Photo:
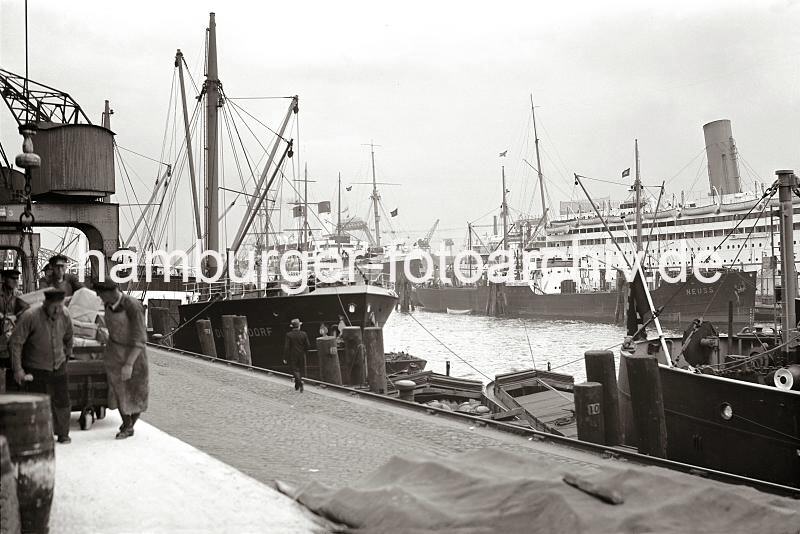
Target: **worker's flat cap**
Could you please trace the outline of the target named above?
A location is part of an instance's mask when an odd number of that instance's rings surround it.
[[[15,269],[3,269],[5,270],[0,270],[0,276],[5,277],[19,277],[21,273],[20,272],[19,270]]]
[[[63,301],[65,298],[65,292],[61,290],[55,289],[47,289],[44,293],[45,300],[50,301]]]

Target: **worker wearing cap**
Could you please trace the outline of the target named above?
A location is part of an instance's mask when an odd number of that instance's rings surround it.
[[[294,377],[295,390],[303,392],[302,371],[306,353],[310,348],[310,343],[307,334],[300,329],[302,322],[297,318],[290,320],[291,331],[286,334],[284,348],[284,362],[289,364],[292,373]]]
[[[17,319],[22,312],[30,306],[19,297],[17,289],[20,273],[17,269],[7,269],[0,271],[0,366],[3,376],[0,376],[0,380],[6,380],[5,373],[5,369],[11,369],[11,356],[8,347],[8,341],[13,331]],[[9,375],[9,382],[14,381]]]
[[[42,305],[32,307],[23,312],[19,318],[9,342],[15,381],[24,391],[49,394],[51,398],[51,405],[55,433],[60,443],[69,443],[70,403],[66,368],[68,359],[72,356],[73,338],[72,322],[68,311],[63,305],[65,296],[63,291],[51,289],[44,292],[45,300]]]
[[[149,393],[148,376],[148,364],[146,352],[146,326],[143,306],[140,301],[121,292],[115,283],[108,281],[99,281],[94,283],[93,288],[105,305],[105,321],[108,333],[104,357],[104,362],[109,383],[117,403],[123,422],[115,439],[125,439],[134,435],[134,426],[141,413],[147,410]]]
[[[67,272],[67,267],[68,257],[61,255],[55,255],[50,258],[49,263],[52,269],[52,273],[48,281],[48,286],[60,290],[64,292],[66,297],[71,297],[75,291],[83,287],[76,276]]]

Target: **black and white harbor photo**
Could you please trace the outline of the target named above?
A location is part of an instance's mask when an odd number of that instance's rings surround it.
[[[800,302],[796,250],[800,236],[800,6],[795,0],[674,2],[371,3],[362,1],[277,3],[237,0],[221,3],[0,0],[0,505],[0,534],[169,533],[484,533],[800,532]]]

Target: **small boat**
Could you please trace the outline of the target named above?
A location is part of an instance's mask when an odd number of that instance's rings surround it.
[[[386,374],[392,376],[402,374],[416,373],[424,370],[427,364],[426,360],[422,359],[401,351],[402,352],[395,352],[385,353],[386,367]]]
[[[462,309],[464,310],[447,308],[446,310],[447,314],[456,315],[468,315],[472,313],[472,309]]]
[[[577,438],[577,425],[575,417],[573,391],[574,380],[572,376],[558,373],[538,370],[525,370],[498,375],[484,388],[488,404],[515,416],[523,423],[537,430],[571,438]]]

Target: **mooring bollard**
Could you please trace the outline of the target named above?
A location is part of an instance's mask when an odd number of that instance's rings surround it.
[[[394,382],[394,386],[398,389],[400,399],[405,401],[414,402],[414,397],[416,385],[415,381],[407,380],[399,380]]]
[[[337,338],[333,336],[324,336],[316,338],[316,344],[320,368],[320,377],[321,381],[337,385],[342,385],[342,378],[338,352],[337,347]]]
[[[605,435],[603,411],[603,385],[597,382],[586,382],[574,385],[574,392],[575,410],[578,433],[578,440],[599,444],[603,444],[605,440]]]
[[[363,331],[363,337],[366,356],[367,368],[367,380],[371,392],[381,394],[386,394],[386,357],[384,351],[383,336],[381,327],[365,327]]]
[[[450,360],[446,360],[446,376],[450,376],[451,364]]]
[[[233,325],[235,345],[234,361],[247,365],[252,365],[251,351],[249,337],[247,316],[234,316]]]
[[[657,457],[666,458],[667,444],[667,436],[660,376],[656,356],[623,355],[623,358],[627,373],[633,417],[633,421],[638,439],[637,447],[639,453]]]
[[[224,354],[222,357],[227,360],[236,361],[236,338],[234,324],[235,315],[222,315],[221,317],[224,343]]]
[[[602,406],[605,435],[604,444],[612,446],[622,443],[621,435],[619,406],[619,395],[615,365],[614,355],[612,351],[604,350],[591,350],[585,352],[585,362],[587,382],[597,382],[603,385],[603,393]]]
[[[345,326],[342,331],[342,336],[345,346],[345,360],[341,364],[342,382],[346,385],[363,385],[366,381],[363,340],[361,328],[357,326]]]
[[[216,347],[212,330],[211,321],[207,319],[200,319],[196,321],[196,330],[199,340],[202,354],[216,358],[217,356]]]

